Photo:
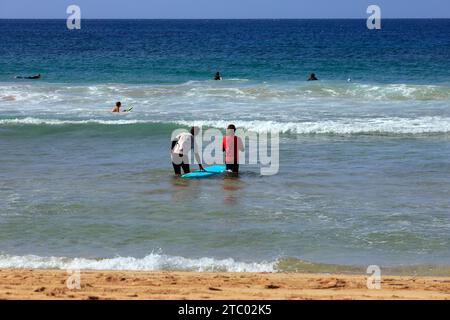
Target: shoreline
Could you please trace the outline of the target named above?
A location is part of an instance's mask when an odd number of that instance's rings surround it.
[[[81,270],[79,275],[79,289],[77,289],[77,276],[60,269],[0,269],[0,299],[14,299],[23,300],[34,299],[43,300],[66,299],[86,300],[119,299],[192,300],[196,299],[205,300],[215,299],[234,300],[269,300],[290,299],[294,300],[325,299],[341,300],[354,299],[429,299],[450,300],[450,277],[426,276],[381,276],[381,289],[367,289],[367,275],[357,275],[306,273],[226,272],[129,271],[93,270]],[[68,282],[73,289],[67,287]]]

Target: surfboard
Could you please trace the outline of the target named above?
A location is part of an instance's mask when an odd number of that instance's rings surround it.
[[[224,172],[225,170],[225,166],[221,165],[214,165],[209,167],[205,168],[205,171],[201,171],[199,170],[185,174],[184,174],[180,177],[184,178],[203,178],[212,176],[217,175]]]
[[[132,107],[126,109],[122,112],[129,112],[134,108]]]

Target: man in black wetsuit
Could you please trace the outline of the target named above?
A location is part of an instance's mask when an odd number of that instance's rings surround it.
[[[22,77],[24,76],[16,76],[17,79],[39,79],[41,78],[41,74],[39,72],[39,74],[32,76]]]
[[[309,77],[308,81],[314,81],[318,80],[318,79],[315,74],[316,73],[311,73],[310,77]]]

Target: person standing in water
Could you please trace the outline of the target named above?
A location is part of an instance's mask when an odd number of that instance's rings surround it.
[[[318,79],[315,74],[316,73],[311,73],[309,78],[308,81],[314,81],[318,80]]]
[[[199,134],[200,129],[197,127],[192,127],[190,132],[183,132],[177,135],[173,141],[172,139],[171,150],[171,158],[174,171],[176,175],[181,175],[181,170],[182,168],[185,174],[190,172],[190,160],[188,156],[189,151],[192,150],[193,151],[200,170],[204,171],[198,151],[198,147],[195,141],[195,137]]]
[[[220,72],[216,72],[215,77],[214,75],[214,80],[222,80],[222,78],[220,74]]]
[[[227,128],[225,137],[223,137],[222,144],[223,151],[225,155],[226,170],[233,173],[238,174],[239,168],[238,151],[244,151],[244,146],[241,138],[235,136],[236,128],[234,124],[230,124]]]
[[[111,112],[120,112],[121,102],[119,101],[118,102],[117,101],[115,105],[112,109]]]

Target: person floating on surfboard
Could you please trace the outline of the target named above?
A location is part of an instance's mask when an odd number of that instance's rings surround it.
[[[220,74],[220,72],[216,72],[215,77],[214,75],[214,80],[222,80],[222,78]]]
[[[235,135],[236,128],[234,124],[230,124],[227,128],[226,133],[222,140],[222,146],[225,156],[226,170],[237,174],[239,172],[238,151],[244,151],[244,146],[241,138],[236,136]]]
[[[172,164],[174,169],[175,175],[181,175],[181,170],[182,168],[185,174],[190,172],[190,160],[188,156],[189,151],[191,150],[194,152],[195,158],[198,163],[200,170],[204,171],[198,151],[198,147],[194,139],[200,131],[198,127],[192,127],[190,132],[183,132],[177,135],[173,141],[172,139],[171,150],[171,156]]]
[[[119,101],[118,102],[117,101],[115,105],[112,109],[111,112],[120,112],[121,102]]]
[[[112,109],[111,112],[120,112],[121,104],[121,103],[119,100]],[[129,112],[134,108],[132,107],[128,107],[128,108],[122,111],[123,112]]]
[[[14,78],[19,79],[39,79],[41,78],[41,74],[40,73],[32,76],[17,76]]]

